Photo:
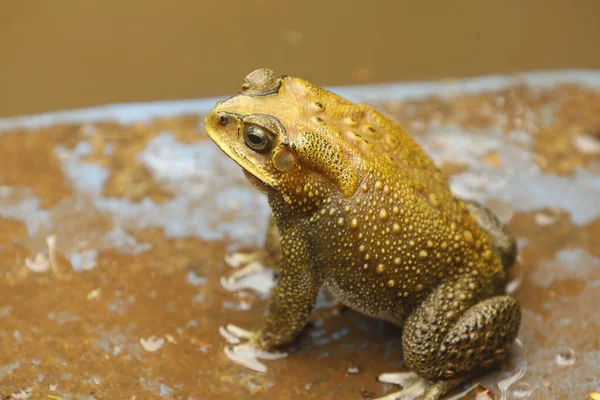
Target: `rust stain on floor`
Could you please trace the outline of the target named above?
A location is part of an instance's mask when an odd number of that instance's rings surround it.
[[[260,375],[230,361],[223,352],[226,342],[217,329],[226,322],[253,328],[267,305],[265,295],[248,289],[230,293],[221,286],[220,278],[232,272],[223,259],[231,250],[260,247],[268,213],[266,202],[245,179],[238,167],[218,150],[202,131],[201,116],[187,115],[128,125],[113,122],[61,125],[0,133],[0,394],[2,398],[93,399],[133,398],[144,399],[237,399],[259,394],[269,398],[343,399],[368,398],[394,389],[375,381],[377,374],[402,368],[400,333],[397,328],[350,311],[339,313],[325,293],[312,317],[313,322],[285,359],[268,362],[268,372]],[[524,316],[520,337],[524,349],[515,349],[511,362],[479,380],[501,398],[498,383],[519,372],[527,358],[525,376],[508,388],[508,398],[578,399],[600,389],[600,243],[600,92],[573,84],[543,90],[520,85],[493,92],[376,104],[410,130],[438,162],[458,193],[484,201],[507,222],[522,246],[518,264],[513,271],[515,294],[523,306]]]

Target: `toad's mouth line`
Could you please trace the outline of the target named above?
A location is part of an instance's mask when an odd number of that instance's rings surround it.
[[[236,150],[234,146],[219,140],[218,141],[219,135],[214,131],[207,128],[206,131],[209,137],[219,148],[222,151],[231,159],[237,163],[244,171],[252,175],[255,179],[264,184],[272,187],[276,186],[274,180],[266,175],[261,167],[257,166],[253,161],[242,153]]]

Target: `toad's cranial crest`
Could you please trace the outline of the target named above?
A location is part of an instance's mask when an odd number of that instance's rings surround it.
[[[255,95],[275,90],[279,86],[280,82],[276,79],[272,70],[266,69],[258,69],[248,75],[245,79],[242,85],[242,92],[247,95]]]
[[[218,104],[206,117],[205,124],[209,136],[225,153],[242,167],[251,181],[267,195],[273,213],[265,251],[276,263],[279,279],[272,293],[265,322],[249,339],[245,346],[268,349],[290,343],[305,326],[321,286],[325,286],[342,303],[365,314],[384,319],[403,327],[402,337],[405,363],[414,373],[411,380],[420,383],[407,391],[423,394],[425,399],[436,399],[470,377],[502,360],[519,332],[521,310],[515,299],[502,293],[507,269],[513,264],[517,251],[514,238],[492,213],[477,203],[460,199],[453,195],[447,182],[423,149],[396,123],[370,106],[354,104],[303,79],[285,76],[276,77],[271,70],[261,69],[248,74],[242,86],[242,92]],[[383,380],[401,378],[386,373]]]

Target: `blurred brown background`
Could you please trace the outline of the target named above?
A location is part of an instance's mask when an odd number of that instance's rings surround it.
[[[454,77],[483,74],[558,68],[600,68],[600,0],[424,1],[241,0],[235,1],[198,0],[159,1],[155,0],[97,0],[15,1],[1,0],[0,8],[0,117],[119,102],[196,98],[228,94],[237,90],[244,76],[257,67],[269,67],[282,74],[300,75],[324,85],[332,85]]]

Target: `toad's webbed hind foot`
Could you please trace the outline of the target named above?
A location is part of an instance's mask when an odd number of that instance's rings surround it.
[[[380,382],[393,384],[403,386],[402,390],[392,393],[376,399],[377,400],[438,400],[442,395],[450,390],[460,382],[456,381],[439,381],[435,383],[431,383],[414,372],[399,372],[397,373],[386,373],[379,375],[378,379]]]

